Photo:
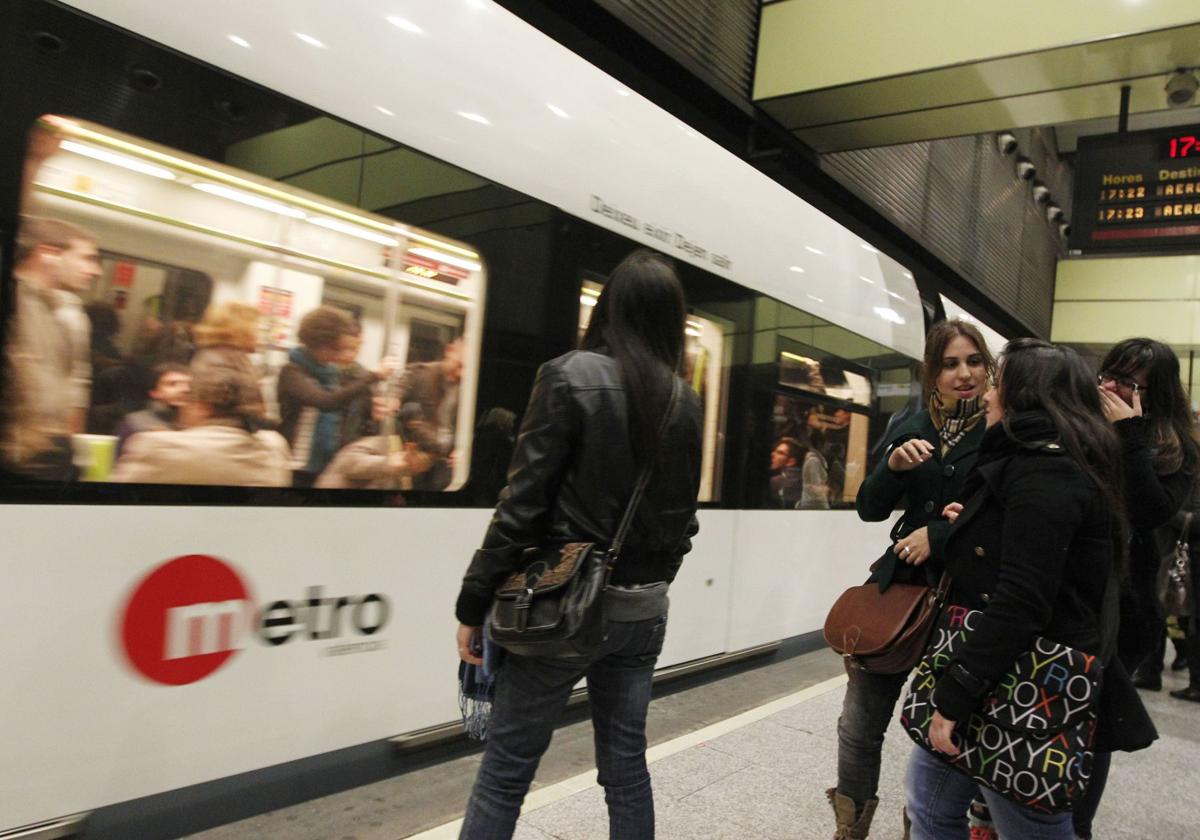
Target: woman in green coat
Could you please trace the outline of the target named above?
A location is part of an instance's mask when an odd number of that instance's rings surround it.
[[[886,586],[896,581],[936,584],[941,572],[940,557],[950,523],[941,514],[948,503],[958,501],[967,474],[974,464],[984,431],[982,399],[994,370],[994,361],[978,328],[958,319],[938,322],[927,335],[922,380],[927,408],[893,431],[883,458],[859,489],[855,505],[862,521],[886,521],[902,503],[904,511],[896,529],[896,541],[891,553],[873,568],[871,579]],[[862,671],[847,662],[848,684],[838,728],[838,785],[827,792],[838,822],[835,838],[866,838],[877,803],[882,744],[907,674],[883,675]]]

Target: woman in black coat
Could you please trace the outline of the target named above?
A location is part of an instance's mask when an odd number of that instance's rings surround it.
[[[944,562],[952,583],[947,602],[981,612],[969,636],[939,674],[932,696],[935,711],[929,731],[930,744],[941,754],[958,755],[951,733],[983,707],[987,697],[1039,636],[1093,655],[1102,652],[1104,598],[1123,542],[1119,520],[1119,445],[1115,434],[1101,416],[1099,398],[1086,365],[1073,350],[1023,338],[1006,346],[995,390],[986,395],[988,425],[973,472],[964,489],[965,505],[950,505],[946,515],[956,518],[945,543]],[[939,840],[967,835],[966,807],[981,791],[1001,837],[1072,840],[1071,813],[1043,814],[977,785],[970,776],[919,748],[913,752],[906,781],[907,805],[914,840]]]
[[[539,370],[516,444],[505,487],[489,528],[464,577],[456,605],[458,654],[464,661],[478,666],[481,628],[497,587],[522,566],[526,548],[582,541],[610,545],[643,470],[648,470],[649,482],[605,591],[605,637],[590,655],[557,658],[508,654],[497,672],[487,743],[460,833],[462,840],[495,840],[511,836],[526,793],[574,686],[586,676],[594,731],[599,784],[605,789],[611,839],[653,840],[654,804],[646,759],[646,720],[654,669],[667,632],[668,590],[697,531],[695,516],[701,469],[703,416],[699,398],[677,375],[684,345],[686,310],[681,287],[672,265],[662,256],[640,249],[615,268],[596,305],[580,349],[545,363]]]
[[[1092,783],[1086,800],[1075,810],[1075,830],[1082,840],[1091,838],[1092,822],[1107,780],[1112,751],[1133,751],[1147,747],[1158,735],[1127,677],[1154,651],[1165,628],[1156,585],[1160,557],[1153,531],[1171,520],[1187,499],[1200,464],[1200,451],[1195,442],[1195,424],[1181,383],[1179,361],[1169,346],[1148,338],[1131,338],[1118,343],[1105,355],[1098,378],[1103,411],[1120,438],[1125,479],[1125,503],[1130,526],[1129,573],[1121,588],[1116,660],[1108,667]],[[1158,690],[1162,684],[1143,683],[1140,687]]]
[[[994,364],[983,337],[971,323],[955,319],[937,323],[927,334],[922,382],[927,408],[893,431],[883,458],[858,490],[856,508],[862,521],[882,521],[892,517],[899,503],[904,506],[893,551],[873,569],[871,579],[885,587],[896,581],[936,584],[941,572],[940,556],[950,523],[940,515],[948,503],[961,499],[962,486],[973,465],[984,430],[982,401]],[[827,791],[837,822],[835,838],[867,838],[877,800],[883,740],[908,673],[878,674],[864,671],[847,662],[849,682],[838,724],[838,784]]]

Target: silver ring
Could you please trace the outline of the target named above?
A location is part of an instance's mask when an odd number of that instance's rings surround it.
[[[911,552],[911,546],[906,546],[902,549],[902,553],[906,555]]]

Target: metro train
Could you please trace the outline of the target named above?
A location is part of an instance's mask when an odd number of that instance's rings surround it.
[[[1,399],[13,403],[14,246],[23,217],[69,220],[96,235],[101,272],[83,298],[109,325],[100,351],[93,319],[92,400],[86,426],[69,441],[77,478],[47,481],[12,460],[0,474],[8,630],[0,644],[7,688],[0,697],[6,757],[0,768],[0,834],[439,726],[457,718],[453,603],[460,577],[486,526],[537,365],[574,347],[608,271],[634,247],[651,247],[675,259],[689,299],[687,380],[705,402],[701,532],[672,590],[671,626],[660,667],[703,661],[814,632],[838,591],[859,581],[887,532],[858,522],[852,500],[890,415],[913,404],[926,317],[911,271],[687,125],[492,2],[237,0],[11,0],[2,9],[0,203],[5,344],[11,364]],[[441,424],[453,447],[441,485],[376,490],[119,483],[111,480],[110,430],[96,412],[107,367],[149,366],[168,357],[166,338],[185,339],[209,305],[248,302],[261,313],[254,361],[266,393],[297,339],[299,318],[319,305],[336,306],[361,326],[360,364],[437,362],[449,342],[461,341],[461,372]],[[780,437],[796,438],[824,461],[829,479],[805,511],[771,491],[769,454]]]

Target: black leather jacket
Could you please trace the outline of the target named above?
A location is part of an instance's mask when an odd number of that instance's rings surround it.
[[[626,400],[617,363],[610,356],[588,351],[574,351],[544,364],[538,372],[508,473],[508,481],[483,542],[465,574],[455,610],[460,623],[480,626],[500,582],[520,566],[523,549],[536,545],[572,541],[593,541],[606,545],[611,541],[638,477],[629,437]],[[661,455],[610,582],[621,585],[673,580],[698,528],[695,516],[701,468],[702,412],[698,395],[679,382],[676,405],[662,443]]]

